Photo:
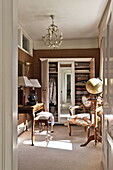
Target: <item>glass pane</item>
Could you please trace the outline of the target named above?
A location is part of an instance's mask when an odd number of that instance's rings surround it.
[[[23,34],[23,48],[27,51],[29,52],[29,41]]]
[[[71,75],[69,73],[67,76],[67,103],[71,103]]]

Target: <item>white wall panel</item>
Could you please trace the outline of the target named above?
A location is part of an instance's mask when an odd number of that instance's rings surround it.
[[[0,170],[15,170],[18,168],[17,165],[17,129],[16,131],[17,125],[17,68],[18,59],[17,52],[17,0],[0,0]]]

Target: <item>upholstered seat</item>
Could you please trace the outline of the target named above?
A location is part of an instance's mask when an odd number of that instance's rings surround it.
[[[92,108],[93,106],[92,101],[91,103],[91,98],[88,97],[88,99],[86,96],[82,96],[82,103],[84,103],[79,106],[71,106],[69,107],[70,117],[66,120],[68,121],[69,133],[70,137],[71,135],[71,125],[73,124],[81,126],[84,126],[86,131],[87,128],[88,132],[88,138],[90,134],[90,127],[93,126],[94,126],[95,122],[95,115],[94,111],[91,111],[95,109],[94,108],[92,109],[91,110],[89,113],[86,113],[86,112],[85,108],[90,107]],[[99,131],[101,135],[101,130],[102,126],[101,128],[102,111],[102,107],[101,105],[96,108],[97,117],[96,119],[98,120],[96,120],[99,124]],[[84,113],[76,114],[74,114],[74,112],[77,108],[78,109],[80,108],[84,108]]]
[[[83,95],[82,98],[82,104],[79,106],[70,106],[69,109],[70,116],[67,120],[68,122],[68,126],[70,130],[69,133],[70,137],[71,135],[71,125],[74,124],[82,126],[86,127],[85,128],[85,131],[87,127],[88,129],[88,137],[90,132],[89,129],[89,127],[93,126],[94,122],[94,114],[90,113],[92,112],[86,113],[86,108],[88,108],[92,106],[92,105],[91,101],[88,101],[89,97],[87,97]],[[76,114],[75,116],[74,111],[77,109],[81,109],[79,108],[83,108],[84,112],[85,113]]]
[[[92,122],[90,119],[90,114],[88,113],[82,113],[80,114],[74,115],[68,118],[68,122],[72,124],[74,124],[84,126],[90,126],[94,124],[94,114],[92,114]]]
[[[37,122],[42,124],[42,123],[46,125],[47,127],[47,133],[48,135],[49,122],[51,122],[51,132],[53,132],[54,118],[53,114],[49,112],[43,111],[41,111],[41,113],[40,111],[34,119],[36,122],[37,120]]]

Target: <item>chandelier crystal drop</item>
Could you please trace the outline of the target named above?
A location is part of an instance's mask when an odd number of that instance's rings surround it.
[[[45,45],[49,47],[56,48],[57,48],[61,45],[63,37],[62,33],[60,33],[58,28],[54,23],[54,15],[50,15],[50,16],[52,20],[52,24],[48,27],[47,31],[48,29],[48,33],[42,37],[42,39]]]

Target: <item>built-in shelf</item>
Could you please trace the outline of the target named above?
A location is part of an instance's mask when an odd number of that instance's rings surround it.
[[[79,69],[90,68],[89,66],[76,66],[76,69]]]
[[[49,86],[50,88],[52,82],[52,87],[55,86],[55,91],[53,89],[52,94],[53,95],[57,96],[56,97],[56,103],[55,101],[51,101],[51,97],[48,99],[50,99],[49,104],[49,110],[52,114],[53,112],[53,115],[56,123],[57,121],[58,123],[58,82],[57,84],[58,80],[58,62],[49,62]],[[49,88],[49,91],[51,94],[50,90]],[[56,91],[56,93],[54,92]]]
[[[80,105],[82,104],[82,100],[81,100],[83,95],[84,95],[88,96],[89,94],[86,89],[85,87],[86,83],[90,78],[90,62],[75,62],[75,105]],[[76,109],[76,114],[78,113],[82,113],[83,109],[84,108],[79,108],[81,109]],[[90,110],[89,108],[88,110]]]
[[[53,72],[49,71],[50,74],[54,74],[59,72]]]

